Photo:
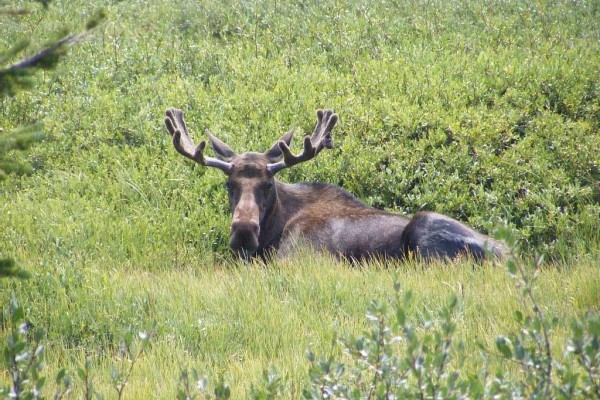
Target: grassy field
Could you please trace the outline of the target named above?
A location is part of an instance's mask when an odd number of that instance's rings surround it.
[[[507,227],[519,239],[527,258],[545,252],[549,260],[539,275],[536,292],[544,312],[561,320],[551,336],[558,355],[562,353],[572,317],[600,312],[600,3],[591,1],[520,2],[396,1],[294,1],[202,2],[165,1],[54,1],[46,12],[34,7],[31,16],[1,16],[0,50],[24,36],[43,42],[64,27],[77,31],[98,6],[105,7],[108,19],[70,53],[58,70],[38,75],[36,88],[0,101],[0,135],[26,124],[43,121],[47,140],[26,153],[13,154],[34,164],[34,174],[0,181],[0,255],[10,255],[33,276],[27,281],[0,281],[0,338],[6,335],[8,301],[13,292],[26,310],[27,321],[46,332],[48,371],[64,366],[73,372],[91,357],[97,390],[112,398],[110,367],[119,363],[119,342],[126,332],[137,333],[156,321],[156,336],[134,369],[125,398],[174,398],[181,368],[195,368],[215,381],[222,373],[237,398],[244,397],[266,369],[275,366],[286,382],[286,397],[297,398],[307,380],[306,349],[322,355],[341,351],[331,343],[335,335],[355,334],[366,328],[365,310],[372,298],[392,302],[394,276],[416,295],[410,318],[417,324],[443,307],[452,293],[458,293],[457,336],[466,343],[467,371],[477,371],[483,363],[477,342],[492,348],[497,336],[516,327],[512,311],[519,306],[518,293],[504,268],[475,267],[468,262],[446,265],[393,264],[358,267],[315,256],[263,266],[232,261],[227,252],[229,217],[222,173],[195,165],[174,152],[163,122],[165,108],[180,107],[197,142],[208,127],[238,151],[264,151],[292,126],[297,126],[296,149],[301,135],[314,127],[316,108],[333,108],[341,116],[334,132],[335,148],[310,162],[278,174],[283,181],[322,181],[341,185],[367,203],[402,214],[431,209],[452,216],[486,233]],[[9,381],[8,373],[0,370],[0,382]],[[81,396],[82,385],[75,383],[75,397]],[[492,365],[511,368],[492,357]]]

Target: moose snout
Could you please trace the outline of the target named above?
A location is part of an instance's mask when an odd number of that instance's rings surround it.
[[[230,247],[233,251],[249,254],[253,254],[258,248],[259,244],[259,224],[251,220],[239,220],[233,222],[231,226],[230,241]]]

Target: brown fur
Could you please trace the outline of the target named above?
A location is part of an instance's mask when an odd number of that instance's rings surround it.
[[[167,110],[166,128],[172,136],[175,149],[183,155],[203,165],[218,168],[226,174],[229,198],[233,214],[229,247],[242,257],[263,256],[274,253],[281,257],[290,256],[299,242],[318,251],[326,251],[343,258],[358,259],[371,257],[400,258],[410,254],[417,254],[427,258],[454,258],[466,252],[480,259],[492,254],[500,258],[506,253],[502,244],[448,217],[430,212],[418,213],[411,219],[369,207],[341,188],[323,183],[284,184],[273,177],[280,170],[314,158],[322,150],[334,146],[330,133],[339,118],[331,110],[317,111],[318,121],[314,133],[303,140],[304,151],[299,155],[292,154],[289,148],[292,132],[288,132],[266,153],[249,152],[239,155],[210,133],[209,138],[216,158],[204,156],[205,141],[195,146],[186,128],[181,110]]]

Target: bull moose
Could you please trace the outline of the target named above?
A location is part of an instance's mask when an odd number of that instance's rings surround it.
[[[278,172],[316,157],[324,149],[333,147],[331,133],[338,120],[338,115],[331,110],[317,110],[317,125],[312,135],[304,137],[302,154],[294,155],[289,148],[294,130],[289,131],[265,153],[249,152],[238,155],[226,144],[209,132],[208,137],[216,158],[204,156],[205,140],[196,147],[187,129],[181,109],[167,109],[165,123],[176,151],[202,165],[219,169],[227,176],[227,190],[233,216],[230,231],[230,248],[242,258],[278,256],[285,257],[294,251],[299,242],[318,251],[326,251],[339,257],[354,260],[369,258],[401,258],[413,254],[426,259],[445,258],[452,259],[467,253],[478,259],[486,258],[490,254],[502,258],[506,251],[502,243],[480,233],[449,217],[433,212],[420,212],[409,218],[367,206],[342,188],[324,183],[282,183],[274,177]]]

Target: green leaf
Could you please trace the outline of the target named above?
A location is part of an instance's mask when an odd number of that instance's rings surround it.
[[[30,277],[30,274],[26,271],[20,268],[15,265],[15,261],[11,258],[0,258],[0,277],[13,277],[21,279],[26,279]],[[2,157],[0,153],[0,172],[3,170],[7,172],[12,172],[11,167],[6,163],[2,161]],[[0,151],[1,154],[1,148]]]
[[[397,307],[396,312],[396,317],[399,325],[403,326],[405,324],[406,320],[406,314],[404,310],[400,307]]]
[[[114,365],[112,366],[111,367],[111,373],[110,375],[113,382],[118,382],[121,377],[121,373]]]
[[[132,347],[131,346],[133,342],[133,336],[132,332],[128,331],[126,332],[125,332],[122,338],[122,341],[123,343],[128,349]]]
[[[589,319],[587,322],[587,327],[589,334],[596,338],[596,341],[600,335],[600,318],[596,317],[593,319]]]
[[[46,381],[46,377],[45,376],[38,378],[35,384],[36,387],[39,391],[43,387]]]
[[[515,276],[517,273],[517,266],[514,260],[510,259],[507,262],[507,266],[509,273],[513,276]]]
[[[6,269],[8,269],[7,270],[12,268],[15,266],[15,262],[14,259],[10,258],[0,258],[0,271]]]
[[[38,343],[42,341],[44,335],[44,331],[41,329],[36,329],[34,332],[34,338],[35,342],[39,342]]]
[[[15,272],[14,277],[15,277],[19,279],[29,279],[31,276],[31,274],[27,271],[20,268]]]
[[[96,27],[106,18],[106,11],[102,8],[98,9],[97,9],[87,22],[85,27],[87,31],[88,30],[94,29]]]
[[[505,337],[501,336],[497,338],[496,342],[496,346],[499,352],[507,358],[512,358],[512,352],[509,345],[511,343],[509,339]]]
[[[523,315],[521,311],[517,310],[515,310],[514,315],[515,313],[515,318],[518,323],[522,323],[523,319]]]
[[[224,381],[224,379],[222,375],[220,379],[216,386],[214,391],[216,399],[221,399],[226,400],[230,398],[230,389]]]
[[[61,384],[61,382],[65,376],[66,375],[66,371],[63,367],[62,369],[60,369],[56,376],[55,381],[57,385]]]
[[[23,320],[24,316],[24,311],[22,307],[17,307],[12,309],[11,316],[11,322],[16,325],[21,321]]]
[[[458,304],[458,297],[455,295],[457,294],[452,294],[450,298],[449,305],[450,310],[453,310]]]

